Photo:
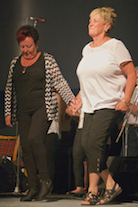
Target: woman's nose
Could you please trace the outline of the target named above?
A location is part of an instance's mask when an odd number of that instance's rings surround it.
[[[93,24],[93,20],[92,19],[89,23],[89,25],[92,25]]]
[[[21,50],[24,52],[27,52],[28,51],[27,47],[25,47]]]

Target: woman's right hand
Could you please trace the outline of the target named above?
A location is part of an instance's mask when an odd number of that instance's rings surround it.
[[[10,127],[14,127],[13,126],[11,123],[11,115],[9,115],[5,117],[5,124]]]
[[[75,116],[75,113],[79,111],[78,110],[82,107],[82,99],[77,100],[79,99],[73,99],[70,101],[70,105],[72,108],[73,115]]]

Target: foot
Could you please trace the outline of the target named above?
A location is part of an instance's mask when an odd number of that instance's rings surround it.
[[[84,201],[82,201],[81,205],[95,205],[98,201],[98,196],[92,193],[93,192],[88,192],[86,195],[86,197]]]
[[[39,193],[36,199],[34,200],[39,201],[46,199],[46,197],[53,189],[53,185],[51,180],[50,179],[48,180],[44,180],[46,181],[42,180],[42,184],[41,182],[42,185]]]
[[[76,189],[71,191],[72,194],[75,194],[84,193],[83,188],[84,187],[77,187]]]
[[[106,188],[105,193],[103,197],[100,201],[100,204],[105,204],[112,200],[117,196],[120,194],[121,194],[122,190],[118,183],[115,183],[115,184],[112,189],[107,189]]]
[[[32,201],[34,198],[35,200],[35,198],[38,194],[39,190],[38,192],[38,189],[30,189],[30,190],[26,196],[21,198],[20,201]]]

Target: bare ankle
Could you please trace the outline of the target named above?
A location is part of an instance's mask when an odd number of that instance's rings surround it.
[[[98,188],[97,187],[95,188],[90,188],[89,187],[88,192],[90,192],[95,195],[99,194],[98,193]]]

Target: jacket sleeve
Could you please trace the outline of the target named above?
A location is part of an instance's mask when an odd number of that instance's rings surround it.
[[[74,97],[75,99],[75,97],[67,82],[63,76],[60,70],[56,61],[53,56],[51,56],[50,69],[51,74],[52,78],[52,82],[53,88],[57,89],[56,90],[60,95],[66,104],[69,105],[69,101],[73,99]]]
[[[5,117],[9,115],[11,115],[12,107],[12,102],[13,86],[12,78],[13,76],[13,68],[14,68],[18,58],[17,56],[16,58],[14,58],[11,62],[8,76],[5,88]]]

